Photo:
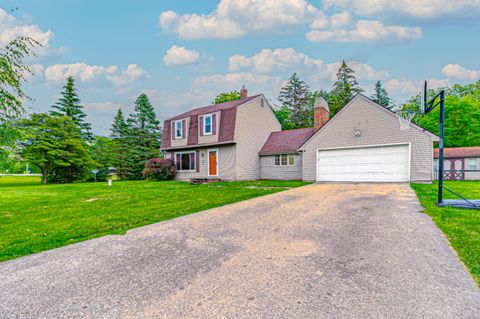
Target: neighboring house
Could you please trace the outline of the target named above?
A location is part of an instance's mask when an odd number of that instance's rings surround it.
[[[318,181],[431,182],[433,175],[433,141],[438,141],[438,137],[411,122],[408,131],[401,130],[396,115],[359,93],[340,111],[330,120],[328,104],[322,97],[317,99],[314,108],[314,127],[310,128],[281,131],[281,127],[270,105],[263,95],[247,96],[247,91],[242,87],[241,99],[194,109],[169,119],[165,120],[161,149],[165,151],[167,156],[175,161],[178,172],[176,178],[182,180],[193,178],[217,178],[226,180],[273,179],[301,179],[307,181]]]
[[[446,148],[444,150],[444,179],[451,180],[480,180],[480,146],[473,147]],[[435,179],[438,179],[438,161],[439,153],[438,149],[434,149],[434,156],[435,160],[434,163]]]

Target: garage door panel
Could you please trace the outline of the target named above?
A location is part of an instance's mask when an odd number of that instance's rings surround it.
[[[352,181],[391,182],[407,182],[409,179],[409,145],[388,145],[390,146],[368,147],[327,150],[318,150],[317,179],[320,181]]]

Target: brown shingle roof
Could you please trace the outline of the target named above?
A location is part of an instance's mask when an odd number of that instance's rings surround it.
[[[260,151],[259,154],[262,155],[293,153],[297,152],[298,148],[307,140],[312,136],[314,132],[314,128],[304,128],[300,129],[296,129],[274,132],[272,132]]]
[[[451,158],[480,157],[480,146],[475,146],[473,147],[465,147],[449,148],[445,148],[444,151],[444,158]],[[438,158],[439,149],[434,149],[434,158]]]

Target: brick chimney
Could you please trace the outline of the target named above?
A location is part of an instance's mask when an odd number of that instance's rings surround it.
[[[244,85],[243,85],[240,91],[240,98],[243,99],[247,97],[248,96],[248,92]]]
[[[317,132],[329,119],[329,109],[327,101],[322,97],[320,96],[316,98],[314,106],[314,132]]]

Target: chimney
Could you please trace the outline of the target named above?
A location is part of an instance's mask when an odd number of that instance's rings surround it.
[[[316,98],[314,106],[314,132],[317,132],[329,119],[329,109],[327,101],[322,97],[320,96]]]
[[[243,99],[247,97],[248,96],[248,92],[244,85],[243,85],[240,91],[240,98]]]

